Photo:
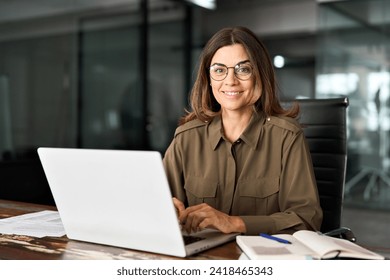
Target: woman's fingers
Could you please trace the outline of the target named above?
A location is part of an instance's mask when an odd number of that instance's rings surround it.
[[[173,198],[173,202],[178,212],[178,218],[183,230],[189,233],[198,231],[202,229],[209,228],[213,228],[225,233],[238,232],[246,232],[246,228],[244,223],[241,217],[235,216],[229,216],[229,215],[217,210],[209,205],[205,203],[200,204],[192,206],[185,208],[184,204],[179,200],[177,198]]]
[[[193,206],[186,208],[183,212],[181,216],[181,221],[184,229],[188,232],[194,231],[194,232],[198,231],[207,227],[214,227],[213,224],[217,221],[214,220],[216,210],[205,203]]]
[[[178,199],[174,197],[173,198],[173,203],[177,211],[178,216],[180,216],[180,213],[184,211],[185,209],[185,207],[183,203]]]

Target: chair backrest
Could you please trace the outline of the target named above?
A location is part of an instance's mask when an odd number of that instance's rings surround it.
[[[310,150],[320,199],[320,203],[324,214],[321,232],[327,232],[339,228],[341,223],[341,218],[343,203],[346,170],[347,154],[346,114],[348,104],[348,98],[334,98],[332,99],[297,99],[301,109],[299,121],[303,128]]]

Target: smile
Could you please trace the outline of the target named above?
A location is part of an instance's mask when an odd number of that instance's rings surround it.
[[[232,92],[224,91],[223,93],[230,96],[234,96],[239,94],[242,92],[236,91]]]

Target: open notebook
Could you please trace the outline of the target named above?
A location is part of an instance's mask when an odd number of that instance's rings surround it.
[[[328,236],[313,231],[305,230],[300,230],[291,235],[289,234],[278,234],[266,237],[262,236],[236,236],[237,243],[249,259],[266,259],[270,260],[275,259],[363,259],[380,260],[385,258],[378,254],[349,241]]]
[[[160,153],[153,151],[129,151],[57,148],[39,148],[38,153],[68,238],[78,240],[121,247],[181,257],[188,256],[235,239],[236,234],[223,234],[217,231],[209,230],[202,231],[195,234],[197,241],[185,246],[181,230],[178,222]]]

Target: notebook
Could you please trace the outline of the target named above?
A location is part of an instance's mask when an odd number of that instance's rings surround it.
[[[206,230],[193,234],[198,241],[185,246],[184,238],[180,228],[162,161],[161,153],[154,151],[133,151],[86,149],[58,148],[41,147],[37,151],[68,238],[83,241],[156,253],[180,257],[185,257],[222,244],[235,239],[236,234],[224,234],[215,230]]]

